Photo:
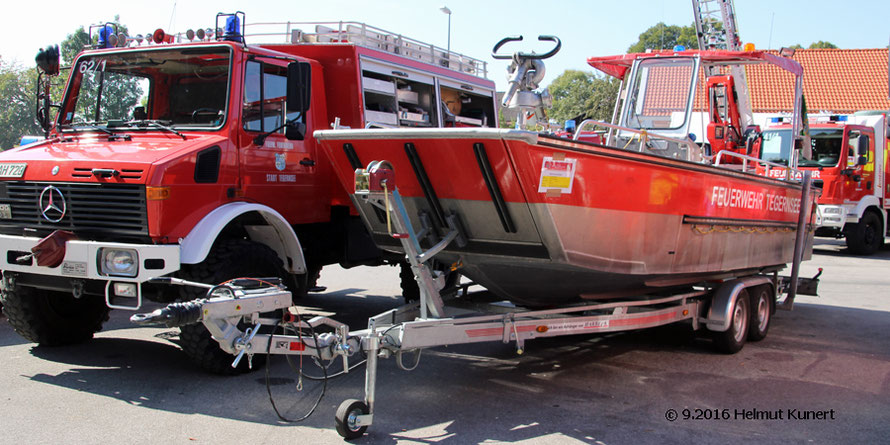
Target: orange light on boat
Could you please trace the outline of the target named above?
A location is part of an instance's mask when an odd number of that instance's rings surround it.
[[[537,326],[535,330],[539,333],[545,333],[549,330],[548,326],[544,325],[540,325],[542,326]]]
[[[755,45],[752,43],[750,42],[743,45],[743,51],[754,51],[755,49]]]
[[[168,187],[146,186],[146,199],[150,201],[156,201],[165,200],[170,197],[170,188]]]

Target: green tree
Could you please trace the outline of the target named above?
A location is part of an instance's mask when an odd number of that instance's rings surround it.
[[[76,56],[90,43],[90,39],[83,26],[82,26],[67,36],[60,45],[60,49],[63,65],[68,65],[72,64]]]
[[[663,22],[659,23],[649,28],[639,35],[639,40],[628,48],[628,52],[634,53],[639,52],[643,52],[647,49],[657,50],[670,49],[677,45],[682,45],[689,49],[697,49],[698,47],[695,26],[689,26],[665,25]]]
[[[838,48],[837,46],[829,42],[820,40],[811,44],[808,49],[834,49]]]
[[[28,134],[42,134],[42,131],[35,121],[36,98],[35,94],[36,82],[36,72],[32,69],[27,69],[15,64],[6,62],[0,59],[0,148],[5,149],[17,146],[21,136]]]
[[[611,116],[618,91],[619,80],[609,77],[600,77],[591,72],[575,70],[567,70],[551,83],[548,88],[553,98],[553,107],[548,113],[550,117],[560,122],[582,115],[592,119],[609,121]]]

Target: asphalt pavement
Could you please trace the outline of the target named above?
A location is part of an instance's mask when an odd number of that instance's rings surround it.
[[[841,241],[819,240],[812,260],[804,264],[802,276],[812,276],[822,266],[820,297],[799,297],[793,311],[778,311],[765,341],[747,344],[737,355],[715,354],[708,336],[681,324],[635,332],[542,339],[527,342],[525,355],[517,356],[513,345],[497,343],[437,348],[425,351],[415,372],[401,371],[393,359],[380,361],[376,415],[367,435],[354,443],[555,443],[635,444],[644,443],[886,443],[890,434],[890,247],[869,258],[849,255]],[[325,388],[319,381],[298,378],[282,357],[272,358],[269,389],[284,417],[301,417],[325,393],[313,415],[301,423],[280,422],[269,401],[264,368],[235,378],[203,374],[187,362],[178,346],[177,329],[135,327],[128,322],[129,312],[113,311],[111,319],[92,342],[72,347],[44,348],[25,342],[0,318],[0,423],[0,443],[19,444],[126,444],[343,443],[334,429],[334,412],[342,400],[363,397],[364,368],[330,380]],[[388,267],[345,270],[328,266],[319,281],[328,291],[308,297],[302,304],[320,307],[356,328],[364,327],[367,317],[401,304],[397,269]],[[306,358],[306,374],[321,372]]]

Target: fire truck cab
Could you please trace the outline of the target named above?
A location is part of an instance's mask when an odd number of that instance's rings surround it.
[[[812,159],[799,158],[798,169],[812,171],[815,185],[822,188],[822,194],[817,202],[820,216],[816,234],[822,236],[845,238],[848,248],[855,254],[873,254],[880,248],[887,233],[887,217],[890,206],[890,174],[888,170],[888,160],[890,153],[886,112],[861,112],[850,115],[828,115],[812,117],[809,121],[812,150]],[[770,127],[763,132],[761,159],[787,165],[791,155],[791,126],[778,117],[771,119]],[[770,171],[770,175],[783,175],[782,171],[775,169]]]
[[[3,274],[1,299],[10,324],[28,340],[49,346],[89,340],[107,318],[109,308],[138,310],[144,300],[167,302],[189,296],[149,282],[156,277],[175,276],[216,284],[241,276],[280,277],[297,295],[312,288],[322,266],[397,263],[404,259],[388,257],[377,249],[313,137],[313,130],[326,128],[497,126],[495,87],[483,61],[359,22],[246,24],[242,13],[217,15],[217,27],[175,35],[158,30],[148,36],[127,37],[107,23],[89,29],[99,42],[75,58],[60,105],[48,104],[49,86],[58,72],[58,53],[38,56],[45,111],[57,106],[55,122],[45,112],[39,116],[45,125],[47,139],[0,153],[0,268]],[[216,347],[205,330],[182,329],[183,350],[204,369],[230,373],[231,358]],[[357,169],[370,161],[350,155]]]

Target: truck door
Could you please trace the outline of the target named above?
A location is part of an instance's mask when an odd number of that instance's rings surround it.
[[[285,138],[284,122],[295,118],[312,129],[309,117],[286,112],[287,68],[285,61],[248,60],[244,65],[244,87],[241,128],[241,162],[243,198],[269,206],[281,213],[292,224],[307,223],[329,220],[330,210],[325,199],[327,194],[317,192],[317,188],[324,185],[316,181],[318,159],[315,145],[307,140],[289,140]],[[256,144],[257,138],[267,135],[260,146]]]
[[[870,128],[861,126],[847,126],[845,137],[846,142],[844,149],[847,153],[847,165],[845,170],[849,179],[845,181],[845,198],[857,202],[867,195],[874,194],[875,176],[874,130]]]

